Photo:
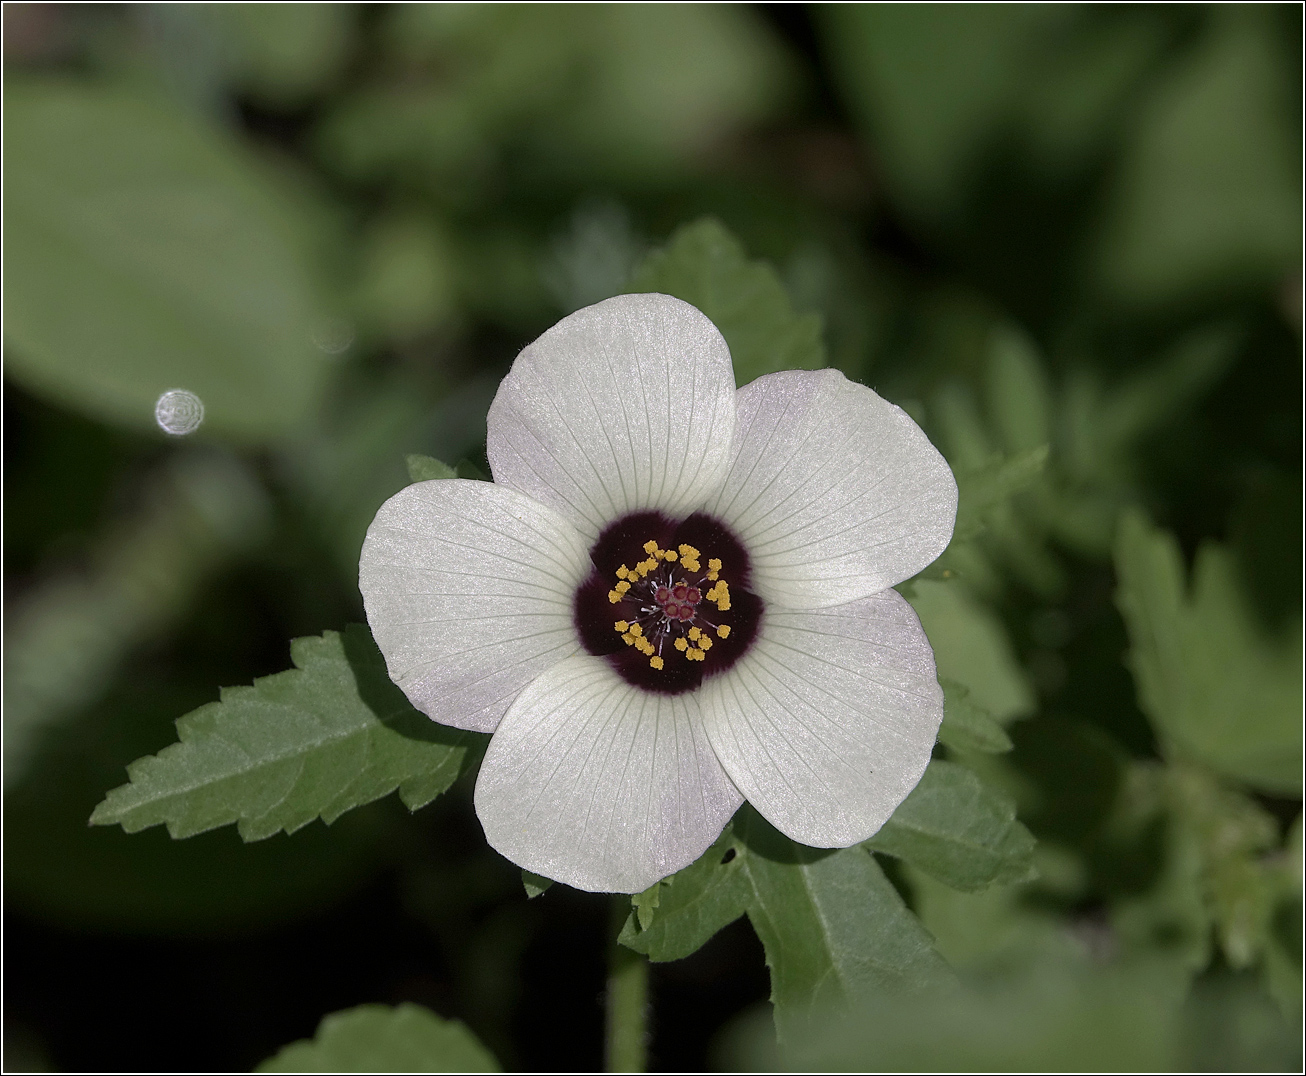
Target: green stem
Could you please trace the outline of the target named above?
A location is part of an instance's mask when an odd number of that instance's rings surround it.
[[[612,925],[610,947],[608,953],[608,973],[606,997],[606,1071],[640,1073],[646,1071],[648,1029],[648,962],[643,956],[620,945],[616,939],[630,911],[630,897],[615,893],[612,898]]]

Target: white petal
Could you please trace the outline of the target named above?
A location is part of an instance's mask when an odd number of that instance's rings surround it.
[[[780,372],[758,378],[737,393],[739,421],[732,464],[722,491],[708,509],[733,527],[753,558],[755,591],[767,600],[793,609],[841,604],[887,588],[917,573],[941,554],[952,536],[958,489],[947,463],[908,414],[834,370]]]
[[[522,494],[490,483],[452,479],[417,483],[402,490],[383,505],[367,533],[360,560],[360,584],[369,625],[387,663],[389,675],[419,710],[441,723],[478,731],[493,731],[520,689],[545,670],[581,648],[573,623],[572,600],[576,586],[591,568],[585,541],[563,517]]]
[[[734,383],[729,351],[716,326],[693,306],[665,294],[620,295],[571,314],[522,351],[499,390],[487,417],[487,453],[496,482],[506,484],[560,510],[591,542],[612,519],[635,509],[660,509],[673,516],[688,514],[719,487],[727,466],[735,424]]]
[[[656,696],[626,684],[602,658],[578,654],[545,673],[523,691],[496,732],[481,767],[475,790],[475,805],[490,845],[522,867],[582,890],[636,893],[697,859],[715,839],[743,800],[723,771],[705,737],[693,695]]]
[[[844,606],[803,612],[769,610],[755,645],[731,671],[703,684],[701,704],[710,742],[727,773],[746,798],[770,822],[794,840],[816,847],[845,847],[872,836],[917,783],[928,762],[942,716],[944,697],[935,677],[934,655],[911,606],[892,590]]]

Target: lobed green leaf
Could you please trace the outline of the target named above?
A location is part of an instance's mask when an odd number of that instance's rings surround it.
[[[664,248],[650,254],[634,274],[627,292],[659,292],[675,296],[698,307],[719,328],[731,351],[737,384],[742,385],[766,373],[788,369],[817,369],[828,366],[819,314],[797,314],[775,271],[765,262],[747,260],[742,244],[715,218],[705,218],[677,229]]]
[[[1135,677],[1140,705],[1172,751],[1201,762],[1218,773],[1270,793],[1299,793],[1301,788],[1301,716],[1302,684],[1300,628],[1287,639],[1268,639],[1258,627],[1237,579],[1237,570],[1229,550],[1209,543],[1198,549],[1191,588],[1186,583],[1181,551],[1172,536],[1151,526],[1136,512],[1123,518],[1114,554],[1119,581],[1116,599],[1130,636],[1129,665]]]
[[[407,1003],[397,1006],[363,1005],[326,1016],[313,1039],[292,1043],[256,1068],[258,1072],[500,1072],[501,1067],[482,1043],[458,1020],[445,1020],[420,1005]]]
[[[130,783],[111,791],[92,814],[91,824],[121,824],[128,833],[163,823],[176,839],[235,822],[244,840],[259,840],[282,830],[293,832],[319,816],[328,824],[345,812],[398,790],[404,803],[414,811],[444,791],[478,757],[484,737],[438,725],[417,712],[387,676],[384,661],[366,628],[353,624],[343,632],[293,640],[291,650],[294,669],[256,680],[253,686],[223,689],[220,701],[201,707],[177,721],[180,742],[128,766]]]

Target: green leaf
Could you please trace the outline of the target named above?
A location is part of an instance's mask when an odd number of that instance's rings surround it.
[[[952,681],[966,688],[973,703],[1004,725],[1033,711],[1035,703],[1033,692],[1016,659],[1002,622],[956,581],[940,581],[917,578],[906,595],[919,617],[934,650],[940,679]]]
[[[827,5],[815,10],[839,88],[874,148],[885,182],[896,201],[914,215],[938,223],[960,208],[985,142],[1015,119],[1021,94],[1046,42],[1046,30],[1065,20],[1065,13],[1038,5],[863,5]]]
[[[1049,447],[1043,444],[1011,456],[995,455],[981,468],[958,475],[959,497],[957,522],[954,532],[957,540],[965,540],[983,531],[992,512],[1005,505],[1014,496],[1030,488],[1043,472],[1048,461]]]
[[[1171,303],[1210,292],[1224,294],[1240,284],[1258,289],[1276,285],[1300,264],[1301,200],[1299,118],[1292,119],[1284,87],[1297,81],[1299,65],[1282,46],[1282,30],[1271,10],[1254,6],[1213,6],[1208,31],[1156,81],[1149,98],[1137,107],[1099,226],[1093,230],[1098,285],[1113,299],[1131,306]]]
[[[1198,549],[1191,588],[1186,583],[1181,551],[1173,536],[1153,527],[1136,512],[1122,519],[1115,555],[1119,583],[1116,598],[1130,636],[1128,663],[1134,675],[1140,704],[1172,752],[1200,761],[1219,773],[1269,793],[1299,793],[1301,788],[1301,627],[1284,639],[1264,637],[1242,591],[1230,551],[1210,542]]]
[[[647,930],[654,918],[654,914],[660,903],[660,894],[665,880],[660,880],[646,890],[640,893],[632,895],[631,902],[635,917],[640,929]]]
[[[522,883],[528,899],[533,899],[541,895],[554,884],[553,880],[523,869],[522,874]]]
[[[128,766],[130,783],[111,791],[90,817],[92,824],[121,824],[128,833],[163,823],[174,838],[183,838],[235,821],[244,840],[259,840],[282,830],[293,832],[319,816],[328,824],[351,808],[376,800],[398,788],[403,802],[413,811],[446,790],[474,761],[484,738],[436,724],[414,710],[387,675],[384,661],[365,627],[351,624],[343,635],[335,632],[294,640],[290,646],[295,669],[256,680],[253,686],[223,689],[220,701],[201,707],[177,721],[180,742]]]
[[[406,1002],[398,1006],[364,1005],[329,1015],[322,1020],[315,1037],[288,1045],[256,1069],[262,1072],[502,1072],[495,1058],[461,1021],[443,1019],[422,1006]]]
[[[650,254],[635,273],[627,292],[664,292],[690,303],[711,319],[723,335],[731,351],[737,384],[742,385],[766,373],[787,369],[818,369],[827,365],[820,315],[796,313],[774,270],[764,262],[747,260],[743,245],[715,218],[705,218],[677,229],[664,248]]]
[[[782,1037],[803,1025],[816,1008],[853,1003],[872,989],[916,990],[948,983],[952,974],[934,949],[930,937],[903,902],[866,849],[816,850],[793,843],[746,806],[719,840],[700,860],[663,883],[649,928],[642,928],[635,913],[628,920],[619,941],[657,961],[674,960],[692,953],[720,929],[746,912],[762,941],[770,970],[777,1027]]]
[[[435,458],[418,454],[410,454],[406,456],[407,471],[412,482],[448,479],[457,477],[457,471],[452,467]]]
[[[921,780],[880,831],[865,844],[873,850],[893,855],[957,889],[971,892],[996,884],[1008,884],[1030,880],[1037,875],[1033,867],[1034,837],[1015,817],[1015,805],[1005,796],[983,783],[973,772],[955,763],[931,760]]]
[[[684,958],[695,952],[715,934],[745,913],[752,895],[751,881],[745,866],[746,852],[732,825],[728,825],[720,838],[694,863],[661,882],[656,913],[641,923],[637,911],[632,913],[619,938],[621,944],[647,955],[656,963]]]
[[[965,686],[953,680],[942,678],[940,682],[945,694],[944,718],[939,731],[939,741],[946,746],[959,750],[989,753],[1003,753],[1012,749],[1012,742],[1003,728],[988,711],[976,704]]]
[[[297,225],[300,213],[260,164],[224,134],[155,100],[86,83],[18,82],[8,86],[4,101],[6,151],[6,371],[32,390],[93,417],[141,429],[153,429],[155,402],[166,389],[188,389],[204,401],[206,429],[253,443],[283,441],[315,418],[331,365],[313,343],[324,307]]]

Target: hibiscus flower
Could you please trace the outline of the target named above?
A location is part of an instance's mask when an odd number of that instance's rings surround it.
[[[638,892],[700,857],[746,798],[777,829],[804,845],[843,848],[871,837],[919,780],[931,754],[944,706],[931,648],[911,607],[891,587],[933,562],[951,539],[958,491],[946,462],[905,412],[834,370],[778,372],[736,390],[728,346],[712,322],[691,305],[665,294],[614,297],[568,316],[521,352],[498,391],[487,418],[487,453],[495,481],[438,480],[412,484],[381,506],[363,546],[359,576],[367,617],[391,677],[418,709],[440,723],[493,734],[476,782],[475,805],[490,845],[527,870],[589,891]]]

